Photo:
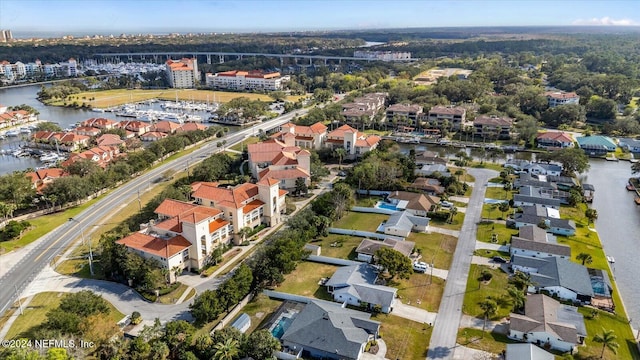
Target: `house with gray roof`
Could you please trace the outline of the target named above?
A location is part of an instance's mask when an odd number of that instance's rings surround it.
[[[509,159],[505,162],[504,167],[506,168],[510,168],[518,172],[524,172],[524,168],[530,164],[530,161],[521,159]]]
[[[506,356],[505,360],[555,360],[554,355],[530,343],[522,344],[518,344],[512,343],[506,345]]]
[[[511,258],[511,267],[514,272],[518,271],[526,273],[530,275],[533,286],[528,289],[532,292],[540,290],[545,290],[552,294],[556,294],[559,298],[572,301],[580,301],[584,303],[589,303],[594,294],[589,273],[586,267],[566,259],[552,256],[544,258],[515,255]]]
[[[377,338],[381,322],[370,320],[371,314],[349,309],[337,304],[312,300],[297,314],[282,335],[280,339],[284,347],[297,351],[302,350],[303,355],[315,358],[343,360],[341,359],[356,360],[361,359],[367,343]]]
[[[538,226],[542,224],[547,227],[546,231],[556,235],[572,236],[575,235],[576,227],[575,223],[571,220],[552,218],[524,213],[516,213],[513,219],[507,220],[507,226],[515,227],[517,230],[526,225]]]
[[[533,206],[537,204],[547,207],[551,207],[555,209],[560,209],[561,203],[559,199],[550,198],[546,197],[535,196],[520,194],[514,194],[513,199],[514,207],[518,207]]]
[[[406,211],[399,211],[390,215],[388,220],[382,225],[382,233],[389,235],[393,235],[403,237],[407,237],[412,231],[419,232],[423,232],[427,231],[429,224],[429,217],[415,216]]]
[[[415,174],[421,176],[430,176],[436,173],[440,174],[442,176],[447,177],[451,176],[450,172],[446,166],[442,164],[426,164],[422,165],[417,165],[414,171]]]
[[[548,175],[550,176],[546,176],[546,181],[547,181],[556,185],[557,189],[560,190],[568,191],[575,186],[578,186],[579,184],[575,178],[567,176],[562,176]]]
[[[438,153],[430,151],[425,151],[415,156],[415,163],[421,165],[431,165],[435,164],[446,165],[448,161],[444,158],[440,157]]]
[[[554,164],[546,163],[531,163],[524,166],[523,170],[530,174],[537,175],[553,175],[557,176],[561,175],[562,170],[562,166]]]
[[[415,243],[410,241],[400,241],[388,238],[382,241],[365,238],[358,246],[355,251],[357,255],[357,260],[371,263],[373,260],[375,252],[381,248],[386,247],[397,251],[408,257],[411,255],[415,247]]]
[[[584,343],[587,334],[583,315],[579,313],[576,307],[564,305],[546,295],[538,294],[527,295],[525,306],[525,315],[510,313],[509,338],[542,346],[548,346],[552,349],[564,352],[574,352],[577,346]],[[525,357],[516,359],[527,359]]]
[[[569,246],[557,244],[556,237],[535,225],[527,225],[519,228],[519,235],[511,237],[510,253],[512,256],[516,255],[542,258],[552,256],[568,259],[571,257],[571,249]]]
[[[334,301],[356,306],[366,305],[371,309],[379,307],[383,313],[388,313],[392,311],[396,296],[397,289],[385,286],[375,284],[377,277],[377,271],[372,265],[364,264],[345,266],[338,268],[331,278],[325,284],[327,290],[333,297]]]
[[[519,189],[526,186],[536,187],[538,188],[556,190],[557,188],[556,184],[546,181],[541,180],[528,173],[523,173],[519,175],[519,178],[514,181],[513,185],[515,189]]]
[[[610,138],[610,137],[599,135],[580,137],[577,138],[578,145],[587,155],[594,156],[599,156],[604,155],[608,152],[614,152],[617,146],[613,139]]]
[[[619,138],[619,145],[621,148],[633,153],[640,153],[640,140],[631,138]]]

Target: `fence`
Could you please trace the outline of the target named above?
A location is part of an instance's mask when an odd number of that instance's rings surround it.
[[[382,240],[389,238],[394,240],[401,241],[406,240],[402,237],[395,236],[371,232],[357,230],[353,230],[337,228],[329,228],[328,231],[330,233],[353,236],[372,238]]]
[[[390,194],[391,192],[392,191],[378,190],[373,190],[359,189],[355,192],[361,195],[365,195],[382,196],[386,196]]]
[[[360,262],[344,259],[330,257],[317,255],[309,255],[307,258],[308,261],[310,261],[328,264],[341,266],[345,266],[358,265],[362,263]]]
[[[389,215],[393,214],[399,210],[394,210],[381,208],[363,207],[359,207],[355,206],[350,209],[350,210],[355,212],[370,213],[375,213],[380,214]]]
[[[235,317],[247,304],[253,297],[251,293],[242,300],[212,329],[211,333],[217,330],[220,330],[227,326]]]

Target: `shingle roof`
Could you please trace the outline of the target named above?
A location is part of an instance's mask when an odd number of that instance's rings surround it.
[[[552,243],[540,242],[529,240],[514,236],[511,239],[511,249],[519,249],[531,251],[548,253],[557,255],[571,257],[571,249],[569,246]]]
[[[360,253],[369,255],[373,255],[379,249],[383,247],[390,248],[399,252],[407,256],[411,255],[411,253],[415,246],[415,243],[410,241],[400,241],[388,238],[383,241],[369,239],[365,238],[361,242],[356,249],[356,253]]]
[[[537,273],[530,273],[532,282],[538,287],[543,288],[554,286],[561,286],[574,292],[581,295],[594,296],[594,294],[587,268],[581,265],[562,258],[553,257],[538,258],[516,255],[512,256],[512,265],[521,266],[538,269]]]
[[[461,107],[457,107],[445,106],[438,105],[433,107],[429,110],[429,114],[436,114],[457,115],[461,115],[465,114],[466,110],[465,109]]]
[[[516,344],[507,344],[506,349],[506,360],[554,360],[554,355],[530,343],[518,343]]]
[[[440,199],[436,197],[419,193],[415,193],[403,191],[395,191],[388,195],[388,199],[392,199],[403,200],[408,201],[406,209],[421,211],[429,211],[432,207],[440,202]]]

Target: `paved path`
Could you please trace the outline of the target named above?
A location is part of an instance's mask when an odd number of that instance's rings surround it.
[[[460,235],[460,231],[442,228],[431,225],[430,224],[426,232],[434,232],[452,236],[457,237]]]
[[[467,197],[456,196],[452,196],[448,198],[450,199],[449,200],[458,202],[462,203],[466,203],[465,204],[469,202],[469,198]]]
[[[472,328],[482,330],[484,322],[484,320],[479,318],[467,315],[463,315],[460,322],[460,328]],[[485,330],[488,332],[495,332],[506,335],[508,332],[508,323],[506,320],[502,321],[489,321],[488,319]]]
[[[364,352],[360,358],[362,360],[381,360],[386,359],[385,355],[386,357],[387,348],[386,344],[382,338],[380,338],[376,340],[378,345],[378,351],[375,355],[373,354],[368,353]]]
[[[432,335],[427,357],[429,359],[449,359],[453,358],[456,345],[457,334],[462,314],[461,310],[465,292],[471,261],[476,244],[477,223],[480,219],[485,191],[485,185],[489,179],[498,175],[496,171],[485,169],[469,169],[469,173],[475,177],[472,194],[469,200],[466,214],[449,273],[449,278],[446,284]]]
[[[495,251],[509,252],[509,247],[508,245],[504,245],[497,243],[488,243],[480,241],[476,241],[475,247],[476,251],[478,249],[497,250]]]
[[[436,320],[437,313],[429,312],[423,309],[403,303],[399,300],[397,300],[391,313],[391,315],[397,316],[423,324],[434,324]]]
[[[491,267],[495,269],[499,267],[499,264],[495,262],[489,258],[481,256],[473,256],[472,259],[472,264],[482,265]]]

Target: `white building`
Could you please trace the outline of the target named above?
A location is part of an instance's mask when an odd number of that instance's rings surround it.
[[[289,81],[289,76],[283,76],[278,72],[265,73],[259,70],[248,71],[232,70],[233,71],[220,72],[215,74],[207,73],[205,76],[206,85],[213,88],[239,90],[266,90],[273,91],[282,89],[285,82]]]
[[[194,88],[199,81],[199,76],[196,58],[183,58],[179,60],[167,60],[165,71],[166,71],[170,86],[174,88]]]
[[[403,52],[381,51],[366,51],[358,50],[354,52],[354,58],[360,58],[370,60],[392,61],[411,60],[411,52]]]
[[[573,92],[566,93],[568,92],[556,91],[551,91],[544,93],[548,100],[548,104],[551,108],[562,105],[573,104],[579,104],[580,97],[575,93]]]

